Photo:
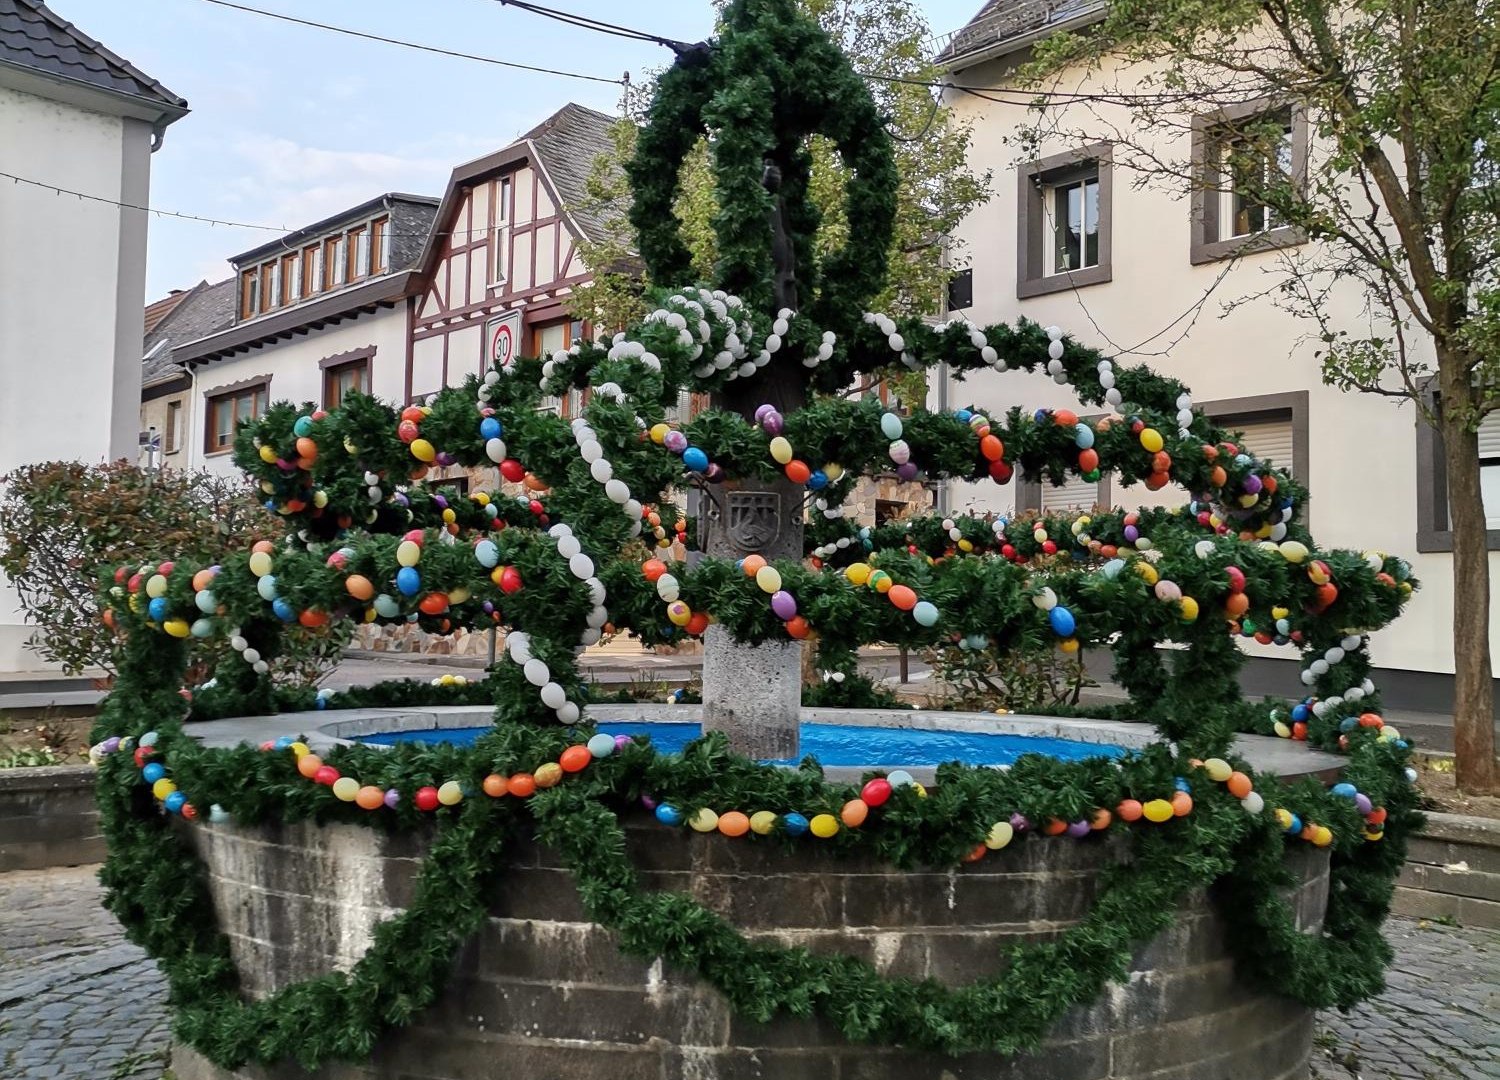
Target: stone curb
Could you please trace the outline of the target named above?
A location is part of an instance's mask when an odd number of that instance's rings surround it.
[[[1428,813],[1424,831],[1410,839],[1406,862],[1398,878],[1393,901],[1393,912],[1421,918],[1454,920],[1461,925],[1500,929],[1500,821],[1466,815]]]
[[[0,770],[0,872],[80,865],[103,861],[106,846],[99,829],[94,793],[95,769],[89,765],[61,765]]]

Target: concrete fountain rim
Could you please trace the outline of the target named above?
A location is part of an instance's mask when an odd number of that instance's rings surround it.
[[[378,733],[489,726],[493,710],[487,705],[365,708],[240,717],[187,724],[185,731],[207,747],[226,748],[248,743],[254,745],[284,736],[303,737],[315,753],[323,754],[336,747],[352,745],[355,738]],[[858,726],[1028,735],[1140,749],[1157,742],[1154,727],[1141,723],[1009,713],[932,710],[805,708],[800,710],[802,723],[833,723]],[[1311,776],[1331,782],[1346,764],[1344,758],[1281,738],[1241,734],[1235,740],[1234,751],[1261,775],[1273,774],[1288,782]],[[587,707],[583,717],[601,722],[700,723],[702,705],[606,703]],[[868,770],[900,768],[900,763],[879,763],[866,766],[826,767],[824,773],[830,782],[855,782]],[[918,782],[932,783],[933,768],[907,767]]]

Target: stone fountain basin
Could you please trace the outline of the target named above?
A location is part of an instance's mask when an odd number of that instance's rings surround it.
[[[557,853],[528,838],[510,852],[484,927],[461,953],[446,994],[409,1027],[382,1038],[370,1063],[328,1066],[318,1080],[477,1080],[502,1075],[571,1080],[1276,1080],[1305,1079],[1313,1029],[1311,1009],[1252,989],[1237,980],[1219,917],[1204,892],[1185,898],[1172,928],[1136,951],[1127,982],[1110,986],[1095,1003],[1067,1011],[1038,1052],[1010,1059],[986,1053],[952,1057],[849,1043],[829,1024],[786,1018],[759,1025],[732,1013],[716,990],[663,962],[624,956],[608,932],[589,921]],[[623,817],[629,851],[646,887],[684,892],[723,915],[752,938],[862,957],[886,975],[936,979],[951,987],[1003,972],[1007,947],[1054,938],[1084,916],[1096,897],[1102,872],[1130,858],[1127,837],[1107,834],[1083,840],[1029,838],[972,865],[904,872],[869,858],[837,858],[814,842],[792,849],[662,827],[642,810]],[[368,947],[376,924],[409,904],[429,834],[307,823],[258,827],[203,823],[191,828],[247,996],[258,998],[329,969],[349,970]],[[488,708],[449,707],[295,714],[195,724],[188,730],[213,746],[303,734],[317,751],[375,732],[475,726],[487,722]],[[1136,747],[1153,741],[1144,725],[1012,715],[805,709],[806,720],[1010,732]],[[1290,902],[1304,931],[1320,929],[1328,895],[1328,852],[1299,844],[1289,848]],[[1236,748],[1258,768],[1291,776],[1337,772],[1341,759],[1276,739],[1244,736]],[[227,1073],[180,1045],[172,1063],[177,1080],[280,1080],[307,1075],[291,1066]],[[699,720],[696,706],[605,706],[593,710],[596,719]],[[830,778],[857,779],[851,767]]]

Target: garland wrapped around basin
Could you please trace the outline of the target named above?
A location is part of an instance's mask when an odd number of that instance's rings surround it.
[[[538,845],[572,875],[583,914],[609,930],[622,950],[700,979],[749,1021],[815,1016],[849,1041],[950,1055],[1033,1049],[1069,1010],[1096,1000],[1187,907],[1217,912],[1244,986],[1314,1007],[1353,1005],[1379,990],[1389,951],[1379,933],[1416,813],[1404,739],[1381,720],[1365,635],[1396,618],[1415,585],[1405,562],[1383,553],[1319,550],[1298,517],[1305,492],[1284,470],[1252,456],[1196,409],[1183,385],[1079,346],[1054,327],[926,323],[862,311],[879,288],[890,237],[889,142],[860,79],[786,0],[734,0],[717,48],[691,54],[665,77],[634,166],[636,225],[658,281],[681,259],[667,226],[680,156],[705,126],[716,132],[725,286],[653,293],[654,311],[619,335],[497,368],[400,410],[352,393],[335,411],[279,404],[239,431],[234,456],[288,523],[287,537],[207,567],[164,561],[114,569],[103,585],[103,615],[119,633],[119,676],[96,729],[109,905],[167,975],[179,1037],[218,1066],[368,1059],[379,1040],[441,1003],[461,948],[481,927],[511,858]],[[823,667],[852,675],[855,648],[870,642],[1111,649],[1134,717],[1153,722],[1160,740],[1118,760],[1024,757],[1005,771],[950,762],[925,786],[892,762],[849,783],[830,782],[815,762],[777,769],[731,751],[732,726],[664,755],[643,740],[604,737],[590,724],[575,649],[626,630],[653,644],[697,637],[796,661],[788,642],[815,639]],[[784,846],[793,877],[828,857],[962,882],[1064,844],[1113,852],[1086,911],[965,985],[885,971],[868,959],[745,935],[728,917],[682,890],[648,888],[638,861],[654,828],[668,845],[743,845],[759,859]],[[291,735],[256,747],[206,748],[185,724],[184,675],[193,641],[226,639],[233,651],[192,706],[216,717],[278,711],[266,664],[285,634],[318,634],[334,618],[449,631],[504,625],[505,652],[483,685],[495,702],[494,729],[470,747],[341,745],[321,754]],[[349,967],[244,994],[197,846],[300,823],[412,836],[422,860],[412,890]],[[997,518],[931,516],[877,529],[855,527],[841,510],[857,476],[894,467],[902,477],[1009,480],[1017,466],[1053,482],[1107,473],[1191,493],[1182,509]],[[804,378],[835,390],[859,372],[937,365],[1044,372],[1105,414],[895,411],[874,399],[801,398]],[[799,534],[810,509],[803,557],[718,556],[668,563],[654,555],[698,530],[667,508],[687,484],[715,507],[733,494],[797,499],[777,523]],[[845,151],[859,220],[845,251],[812,263],[804,138],[821,125]],[[1278,706],[1247,706],[1238,696],[1239,634],[1299,650],[1310,697]],[[1233,748],[1237,729],[1273,733],[1348,755],[1339,783],[1261,777]],[[1327,858],[1330,887],[1321,923],[1293,918],[1287,845],[1300,860]],[[509,487],[456,496],[430,470],[494,465]],[[721,405],[683,424],[666,418],[681,389],[714,393]],[[539,411],[540,398],[591,389],[577,418]],[[709,552],[726,518],[706,517]]]

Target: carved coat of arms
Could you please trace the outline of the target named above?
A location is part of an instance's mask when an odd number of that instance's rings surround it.
[[[734,545],[742,550],[754,552],[766,547],[775,541],[779,535],[781,526],[781,498],[775,492],[756,492],[732,491],[727,493],[727,511],[728,517],[727,536]]]

